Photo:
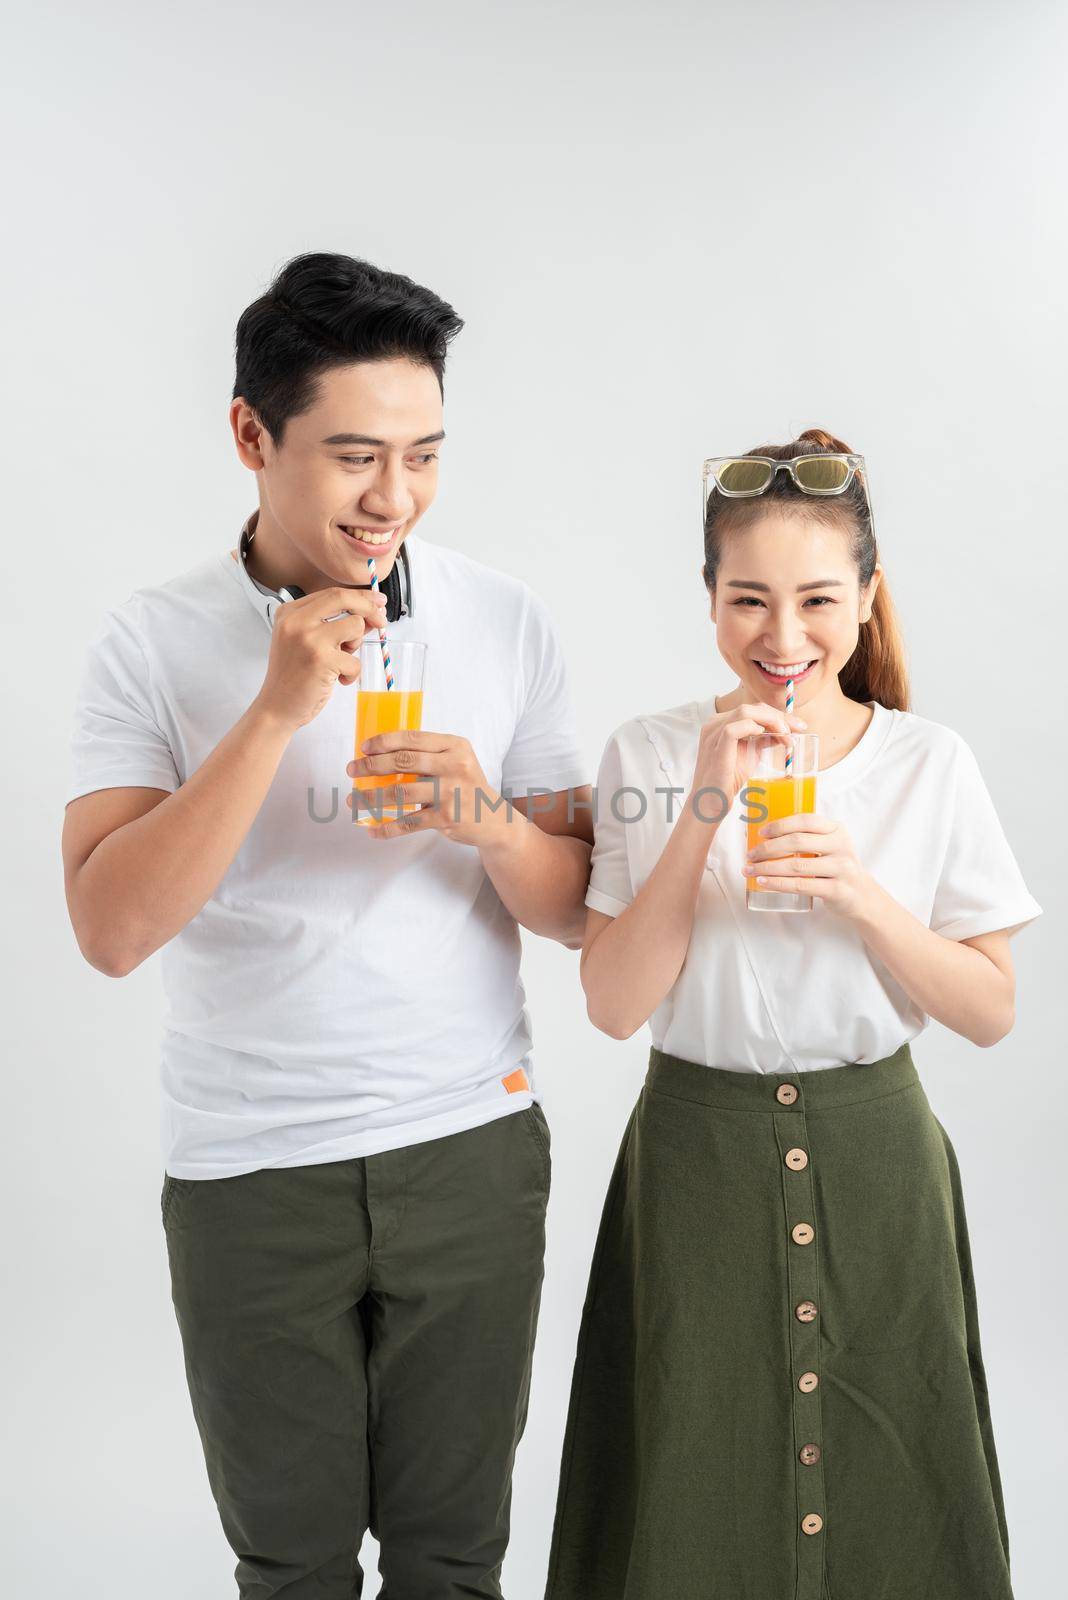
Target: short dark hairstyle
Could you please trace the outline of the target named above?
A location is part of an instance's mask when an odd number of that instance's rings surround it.
[[[243,397],[280,447],[288,420],[315,404],[319,377],[328,370],[354,362],[403,357],[432,368],[442,389],[447,344],[465,325],[449,304],[403,275],[385,271],[363,260],[336,253],[314,252],[294,256],[278,273],[265,293],[242,312],[236,328],[236,374],[232,398]]]

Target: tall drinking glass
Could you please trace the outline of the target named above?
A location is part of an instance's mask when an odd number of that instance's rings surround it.
[[[390,669],[393,679],[393,688],[388,688],[381,642],[376,634],[360,644],[360,670],[356,702],[355,759],[362,758],[361,743],[376,734],[421,729],[427,648],[426,643],[411,641],[389,642]],[[419,780],[419,774],[409,772],[357,776],[354,780],[354,816],[359,825],[372,826],[395,819],[419,809],[418,804],[402,804],[376,797],[374,792]],[[370,806],[356,811],[357,796],[370,797]]]
[[[793,733],[788,744],[773,735],[752,736],[746,740],[746,764],[750,774],[743,786],[741,800],[747,823],[747,847],[751,849],[762,843],[758,830],[767,823],[797,814],[814,813],[816,809],[816,779],[818,767],[818,736],[813,733]],[[776,876],[771,858],[760,862],[754,869],[754,876],[746,878],[746,904],[748,909],[791,912],[810,911],[813,897],[806,893],[770,891],[756,884],[755,873]],[[798,853],[810,857],[812,852]]]

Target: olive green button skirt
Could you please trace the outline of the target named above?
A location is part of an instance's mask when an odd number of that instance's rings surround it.
[[[981,1353],[967,1229],[957,1162],[947,1134],[934,1116],[906,1045],[881,1062],[767,1076],[707,1067],[652,1051],[646,1082],[629,1120],[607,1194],[580,1327],[551,1550],[547,1600],[1011,1600],[1007,1533]]]

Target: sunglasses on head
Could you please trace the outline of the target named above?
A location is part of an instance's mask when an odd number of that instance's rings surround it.
[[[746,498],[760,495],[768,490],[780,470],[787,471],[796,486],[805,494],[824,496],[841,494],[848,489],[855,476],[859,476],[871,518],[871,505],[867,484],[867,470],[863,455],[849,453],[803,455],[785,460],[764,456],[723,456],[706,459],[702,469],[703,495],[703,520],[707,510],[708,498],[713,488],[727,498]]]

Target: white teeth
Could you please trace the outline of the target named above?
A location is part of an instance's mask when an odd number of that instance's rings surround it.
[[[811,661],[795,663],[785,667],[762,661],[758,661],[764,670],[778,676],[785,676],[798,675],[812,665]]]
[[[360,539],[360,541],[375,545],[381,545],[388,544],[396,533],[396,529],[391,530],[387,533],[375,533],[342,526],[345,532]]]

